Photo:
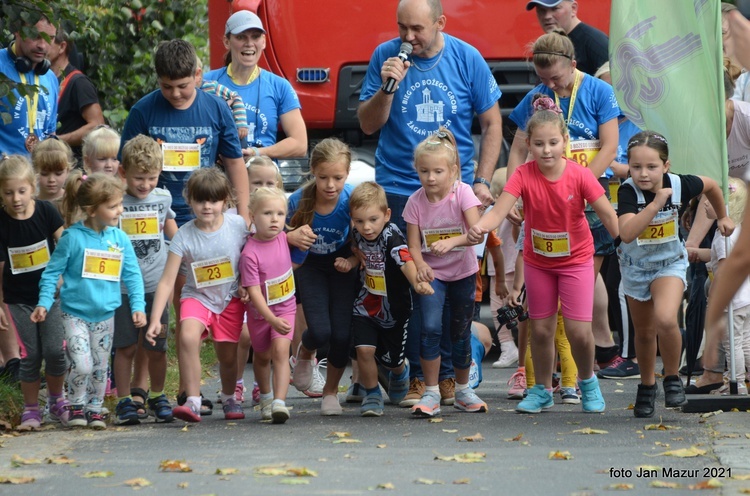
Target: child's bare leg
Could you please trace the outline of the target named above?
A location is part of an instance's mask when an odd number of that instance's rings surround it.
[[[356,349],[359,372],[358,382],[366,389],[371,389],[378,386],[378,381],[377,364],[375,358],[375,354],[376,348],[372,346],[358,346]],[[355,382],[353,374],[352,382]]]
[[[190,318],[183,321],[178,336],[179,345],[178,350],[178,358],[181,384],[184,385],[184,390],[188,396],[200,397],[200,392],[201,368],[199,354],[200,354],[201,336],[205,329],[204,325],[197,320]]]
[[[290,367],[288,357],[288,352],[289,340],[282,338],[277,338],[271,340],[271,349],[273,368],[273,387],[274,399],[285,401],[288,391],[290,375]]]
[[[541,384],[548,389],[552,387],[552,378],[554,354],[554,335],[557,323],[557,313],[543,319],[532,319],[533,331],[530,336],[530,340],[533,351],[532,359],[535,372],[535,380],[536,384]]]

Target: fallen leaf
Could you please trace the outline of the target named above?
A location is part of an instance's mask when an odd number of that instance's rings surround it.
[[[732,476],[732,479],[741,480],[750,480],[750,474],[743,474],[741,475],[736,475]]]
[[[742,494],[750,494],[750,488],[742,488],[744,489],[739,489],[739,492]]]
[[[457,454],[450,456],[437,456],[433,459],[444,461],[455,461],[459,463],[483,463],[486,457],[486,453],[478,452],[467,452],[469,453]]]
[[[433,418],[429,420],[429,423],[439,423],[443,422],[444,419],[440,417],[436,418]]]
[[[385,448],[388,446],[385,444],[380,444],[376,445],[376,448]]]
[[[694,485],[689,485],[688,488],[692,490],[698,490],[719,488],[723,486],[723,483],[717,479],[713,478],[711,479],[705,480],[701,482]]]
[[[0,484],[11,484],[15,485],[20,484],[26,484],[33,483],[36,479],[32,477],[14,477],[0,476]]]
[[[439,480],[434,480],[423,478],[419,478],[414,481],[414,482],[418,484],[429,485],[433,485],[438,484],[443,486],[444,482]]]
[[[553,451],[548,454],[548,459],[553,460],[569,460],[573,458],[573,457],[569,451]]]
[[[750,439],[750,433],[745,433],[745,437],[749,439]]]
[[[25,459],[16,454],[11,457],[11,467],[18,467],[26,465],[39,464],[42,462],[38,459],[32,458]]]
[[[654,455],[645,455],[648,456],[672,456],[681,458],[685,458],[701,456],[706,454],[706,450],[700,449],[694,446],[693,447],[667,451]]]
[[[93,472],[88,472],[83,475],[83,478],[106,478],[110,477],[114,475],[114,473],[110,471],[91,471]]]
[[[590,434],[608,434],[608,431],[604,430],[594,429],[590,428],[586,427],[588,428],[578,429],[573,431],[573,433]]]
[[[239,469],[235,468],[217,468],[215,472],[215,475],[234,475],[239,474]]]
[[[670,444],[669,443],[665,443],[658,441],[657,440],[654,444],[657,446],[660,446],[665,448],[669,448],[670,446]]]
[[[523,436],[523,433],[519,433],[518,435],[512,438],[503,439],[506,441],[509,442],[516,442],[521,440]]]
[[[454,433],[458,432],[458,429],[442,429],[443,432],[448,433]]]
[[[340,438],[333,441],[332,440],[332,444],[345,444],[360,443],[363,441],[357,440],[359,439],[347,438]]]
[[[471,436],[466,436],[457,438],[458,443],[459,442],[480,442],[484,440],[484,437],[480,434],[482,433],[476,433],[475,435]]]
[[[470,479],[466,478],[461,478],[463,479],[458,479],[453,481],[453,484],[458,485],[466,485],[470,484]]]
[[[256,467],[254,472],[258,475],[275,476],[285,476],[308,477],[317,477],[318,473],[305,467],[290,467],[286,465],[276,465],[274,466],[270,466]]]
[[[312,477],[317,477],[318,473],[305,467],[291,467],[287,469],[287,475],[293,475],[299,477],[303,477],[307,476]]]
[[[75,460],[63,455],[63,456],[52,458],[45,458],[45,462],[48,464],[57,464],[55,465],[71,464],[75,463]]]
[[[673,426],[664,424],[660,422],[659,424],[650,424],[645,426],[644,429],[648,431],[649,430],[659,430],[663,431],[670,430],[677,430],[682,428],[678,426]]]
[[[351,433],[347,432],[340,432],[334,431],[325,436],[328,438],[344,438],[351,437]]]
[[[629,404],[626,408],[626,410],[633,410],[634,408],[634,404]]]
[[[677,489],[682,488],[682,485],[676,482],[670,482],[658,480],[657,480],[649,482],[650,487],[658,488],[662,488]]]
[[[255,473],[259,475],[274,476],[286,475],[286,468],[280,467],[260,467],[255,469]]]
[[[613,484],[608,485],[610,486],[605,487],[610,490],[630,490],[634,489],[634,485],[633,484],[623,483],[617,483]]]
[[[624,393],[624,390],[620,389],[615,389],[614,392],[617,393]]]
[[[375,490],[380,489],[387,490],[391,490],[395,489],[395,487],[392,483],[388,482],[390,483],[383,483],[379,484],[376,486],[368,488],[370,490]]]
[[[151,482],[144,478],[133,478],[135,479],[130,479],[123,482],[124,485],[136,488],[151,486],[152,484]]]
[[[701,414],[701,418],[709,418],[709,417],[718,415],[724,413],[723,410],[716,410],[718,411],[709,412]]]
[[[186,463],[182,460],[162,460],[159,465],[159,469],[164,472],[192,472],[192,468]]]
[[[279,484],[292,485],[306,485],[310,483],[309,479],[293,478],[285,478],[279,480]]]
[[[189,487],[189,483],[187,482],[181,482],[183,483],[178,483],[177,486],[180,489],[186,489]]]
[[[188,432],[188,425],[190,424],[185,424],[185,425],[181,430],[181,431],[186,432]]]

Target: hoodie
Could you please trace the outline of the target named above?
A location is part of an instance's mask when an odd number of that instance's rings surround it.
[[[123,254],[121,266],[120,280],[127,288],[130,299],[131,312],[145,312],[144,285],[137,259],[130,240],[124,232],[117,228],[107,227],[101,232],[97,232],[78,222],[64,231],[50,260],[42,275],[39,285],[40,292],[38,305],[49,310],[53,303],[59,275],[63,277],[63,284],[60,290],[61,307],[62,311],[89,322],[100,322],[113,317],[115,310],[121,305],[120,282],[83,277],[84,267],[84,255],[86,249],[110,252],[118,252]]]

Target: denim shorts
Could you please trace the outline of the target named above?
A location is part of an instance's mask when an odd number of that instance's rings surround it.
[[[688,264],[686,251],[683,255],[665,261],[657,262],[643,262],[635,259],[624,253],[622,249],[618,247],[617,252],[619,260],[624,294],[638,301],[647,301],[651,299],[650,285],[655,279],[666,277],[675,277],[681,279],[684,287],[687,287],[686,275]]]
[[[607,256],[615,252],[615,247],[614,240],[595,212],[587,210],[585,213],[593,239],[595,252],[594,256]]]

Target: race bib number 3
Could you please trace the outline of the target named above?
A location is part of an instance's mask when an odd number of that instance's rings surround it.
[[[570,150],[568,156],[572,160],[585,167],[588,167],[600,150],[600,140],[576,140],[570,142],[569,146]]]
[[[291,267],[283,276],[268,280],[265,282],[266,294],[266,298],[268,306],[281,303],[288,300],[294,296],[295,292],[295,283]]]
[[[131,240],[160,239],[158,212],[154,211],[146,211],[144,212],[123,212],[120,219],[120,227],[128,236]]]
[[[188,172],[196,169],[200,167],[200,161],[201,145],[196,143],[162,143],[163,159],[163,171],[170,171]]]
[[[464,234],[462,226],[453,227],[434,229],[424,229],[422,232],[425,251],[429,251],[430,245],[435,242],[441,240],[453,238]],[[465,251],[465,246],[453,248],[451,251]]]
[[[191,265],[197,288],[203,288],[220,285],[234,281],[235,274],[229,257],[220,257],[214,259],[196,262],[193,262]]]
[[[533,249],[534,253],[547,257],[562,257],[570,255],[570,249],[569,236],[567,232],[559,233],[548,233],[532,229],[531,231],[532,237]]]
[[[677,221],[675,217],[671,217],[660,220],[656,219],[637,237],[637,245],[662,244],[678,239],[677,232]]]
[[[367,289],[371,294],[383,296],[387,296],[386,284],[385,282],[384,271],[373,269],[367,269],[365,275],[365,285]]]
[[[102,250],[85,249],[82,277],[85,278],[103,280],[115,282],[119,282],[121,272],[123,256],[122,252],[113,252]]]
[[[50,254],[47,241],[46,240],[24,247],[8,248],[9,257],[12,275],[39,270],[47,266],[50,259]]]

